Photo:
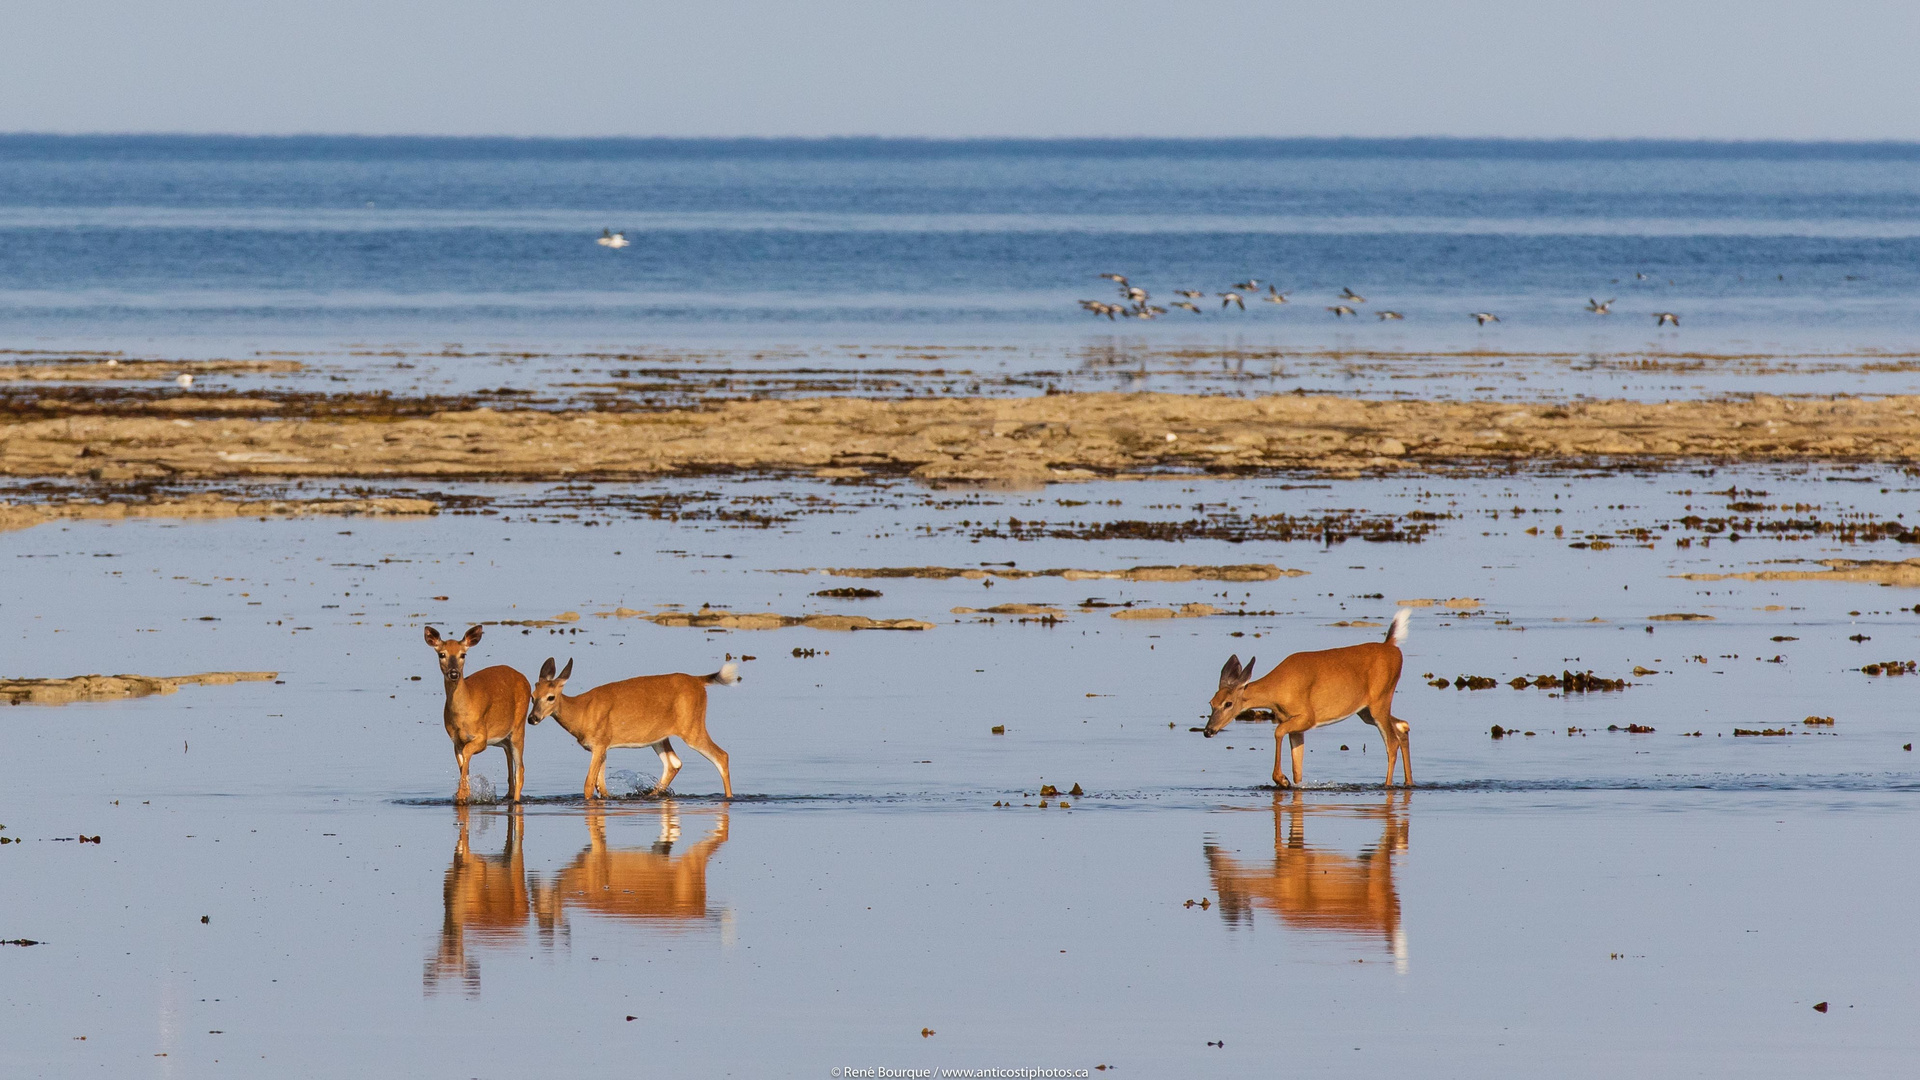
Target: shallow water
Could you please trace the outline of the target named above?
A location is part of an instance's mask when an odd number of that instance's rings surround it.
[[[1885,520],[1908,511],[1911,481],[1896,471],[1721,470],[1707,473],[1342,481],[1165,480],[1002,492],[776,481],[491,487],[499,514],[425,519],[71,523],[0,535],[10,675],[270,669],[281,678],[119,703],[8,709],[0,858],[0,936],[44,943],[0,948],[7,974],[0,1050],[15,1074],[337,1075],[374,1060],[407,1075],[525,1075],[628,1059],[710,1075],[826,1075],[831,1067],[1118,1067],[1125,1075],[1269,1068],[1275,1063],[1445,1074],[1902,1074],[1913,1052],[1915,939],[1902,929],[1915,887],[1915,679],[1865,676],[1863,663],[1920,656],[1914,590],[1811,581],[1683,581],[1672,573],[1764,569],[1775,560],[1906,557],[1901,544],[1715,535],[1675,523],[1743,500],[1816,509],[1755,515]],[[528,731],[530,806],[450,806],[454,774],[423,626],[546,617],[581,612],[563,627],[490,627],[469,666],[574,658],[577,687],[648,671],[708,671],[744,655],[742,684],[711,691],[711,730],[732,756],[737,800],[723,804],[715,771],[689,750],[671,802],[626,799],[591,814],[577,796],[587,757],[551,723]],[[1397,599],[1458,597],[1480,609],[1417,608],[1395,713],[1412,721],[1416,790],[1384,794],[1379,740],[1352,721],[1310,735],[1303,793],[1274,792],[1270,726],[1244,721],[1212,741],[1193,735],[1226,652],[1261,659],[1375,638]],[[1009,539],[1007,519],[1082,523],[1344,510],[1449,513],[1423,543]],[[776,570],[1011,562],[1022,568],[1268,562],[1310,573],[1263,583],[857,579]],[[929,632],[701,631],[594,614],[705,603],[740,610],[927,618]],[[1557,674],[1568,668],[1632,681],[1618,693],[1434,689],[1421,676]],[[1273,614],[1134,622],[1085,599],[1165,607],[1200,601]],[[1060,604],[1065,621],[1049,626],[949,612],[1010,602]],[[615,751],[616,791],[650,779],[652,754]],[[639,495],[679,496],[680,521],[632,512]],[[880,589],[877,600],[828,600],[810,593],[851,583]],[[503,756],[489,750],[474,769],[504,789]],[[1040,784],[1087,793],[1041,809]],[[1789,737],[1735,737],[1734,728],[1790,728]],[[1648,622],[1670,611],[1712,615],[1710,622]]]

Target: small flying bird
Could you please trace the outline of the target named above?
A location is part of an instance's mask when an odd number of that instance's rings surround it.
[[[1405,317],[1402,314],[1395,311],[1387,310],[1381,310],[1376,313],[1378,318],[1382,321],[1401,320]]]
[[[1656,321],[1656,327],[1670,324],[1677,327],[1679,322],[1679,317],[1676,313],[1668,312],[1657,312],[1652,314]]]
[[[1241,310],[1245,311],[1244,301],[1243,297],[1237,292],[1225,292],[1216,294],[1223,298],[1222,309],[1226,308],[1229,304],[1237,304]]]
[[[1357,312],[1352,308],[1346,305],[1333,305],[1325,309],[1336,315],[1336,318],[1351,315],[1357,317]]]
[[[1201,309],[1193,303],[1188,301],[1176,301],[1171,304],[1172,307],[1186,310],[1197,314],[1201,313]]]
[[[1180,296],[1184,297],[1189,300],[1198,300],[1205,296],[1204,292],[1197,290],[1176,290],[1174,294]]]
[[[1123,296],[1129,300],[1138,303],[1144,303],[1149,297],[1149,293],[1145,290],[1138,287],[1123,287],[1121,291]]]
[[[625,237],[623,232],[614,232],[603,228],[603,235],[595,241],[601,246],[617,249],[629,246],[630,242]]]
[[[1234,289],[1245,291],[1254,291],[1260,282],[1256,279],[1251,279],[1234,285]]]
[[[1497,322],[1501,321],[1496,314],[1487,312],[1477,312],[1472,314],[1478,325],[1483,327],[1489,322]]]
[[[1635,280],[1647,280],[1649,276],[1641,272],[1635,272]]]
[[[1350,288],[1343,288],[1341,298],[1358,303],[1367,303],[1367,298],[1355,292]]]
[[[1079,303],[1082,308],[1096,315],[1106,315],[1110,320],[1114,318],[1115,306],[1101,301],[1089,300],[1080,300]]]
[[[1118,274],[1108,273],[1104,273],[1097,276],[1112,281],[1123,288],[1128,285],[1128,280],[1126,276]]]
[[[174,381],[177,386],[183,390],[190,389],[194,381],[194,376],[188,372],[177,375]]]
[[[1276,290],[1274,286],[1270,284],[1268,294],[1261,299],[1271,303],[1280,304],[1285,304],[1289,302],[1287,293],[1281,293]]]
[[[1611,298],[1605,302],[1600,302],[1595,299],[1590,298],[1587,308],[1590,312],[1601,314],[1610,314],[1611,305],[1615,300]]]

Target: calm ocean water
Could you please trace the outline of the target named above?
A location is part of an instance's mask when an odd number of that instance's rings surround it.
[[[187,356],[238,350],[453,341],[584,349],[721,342],[741,345],[885,343],[1073,345],[1117,333],[1199,344],[1528,349],[1903,350],[1920,343],[1920,144],[1871,145],[1385,141],[734,141],[0,136],[0,346],[128,348]],[[1176,310],[1155,322],[1095,320],[1075,300],[1114,298],[1101,272],[1125,273],[1166,303],[1175,289],[1204,289],[1203,316]],[[1251,277],[1292,292],[1292,302],[1221,311],[1215,294]],[[1347,287],[1370,297],[1356,322],[1325,311]],[[624,230],[632,246],[616,251],[593,243],[605,228]],[[1655,332],[1652,311],[1680,312],[1682,327]],[[1588,299],[1616,298],[1612,317],[1584,311]],[[1478,330],[1468,313],[1496,311],[1503,322]],[[1371,317],[1381,307],[1405,314],[1392,324]]]

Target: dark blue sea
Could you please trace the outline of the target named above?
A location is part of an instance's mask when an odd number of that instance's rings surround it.
[[[1920,335],[1920,144],[1286,140],[1215,141],[599,140],[0,136],[0,348],[112,348],[185,356],[417,343],[588,350],[721,346],[742,348],[922,344],[1062,349],[1113,337],[1210,347],[1818,352],[1913,350]],[[1202,290],[1201,312],[1119,321],[1085,314],[1077,300],[1118,300],[1102,273],[1123,273],[1164,306],[1178,289]],[[1369,298],[1351,319],[1328,312],[1345,288]],[[1215,295],[1254,279],[1244,312]],[[623,230],[631,245],[617,250],[594,243],[604,229]],[[1681,325],[1655,330],[1656,311],[1677,312]],[[1589,300],[1611,300],[1612,315],[1586,311]],[[1469,315],[1480,310],[1500,317],[1481,329]],[[1272,284],[1291,302],[1261,302]]]

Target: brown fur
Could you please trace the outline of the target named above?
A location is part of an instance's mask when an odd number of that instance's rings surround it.
[[[1305,837],[1304,816],[1313,808],[1283,801],[1284,796],[1276,794],[1274,804],[1274,850],[1271,864],[1243,862],[1215,843],[1207,843],[1204,850],[1224,918],[1230,923],[1251,922],[1255,908],[1264,908],[1286,925],[1379,937],[1397,952],[1401,945],[1400,905],[1394,880],[1394,856],[1408,847],[1408,823],[1393,802],[1379,808],[1355,807],[1361,813],[1382,818],[1383,832],[1378,845],[1356,856],[1307,844]]]
[[[572,669],[572,661],[556,675],[552,657],[542,667],[533,695],[533,723],[551,716],[592,755],[582,792],[586,799],[605,798],[606,751],[617,746],[653,748],[660,758],[661,776],[653,794],[664,792],[682,765],[669,740],[677,736],[713,763],[719,772],[727,798],[732,798],[728,756],[710,737],[706,728],[707,684],[732,681],[731,668],[703,677],[681,674],[643,676],[602,685],[574,698],[562,693]]]
[[[447,733],[453,743],[460,774],[455,803],[464,803],[470,798],[469,767],[472,757],[489,746],[500,745],[508,758],[509,801],[519,802],[524,782],[524,748],[526,724],[532,691],[526,678],[515,669],[502,665],[490,667],[468,676],[463,674],[467,651],[481,640],[483,630],[476,624],[460,639],[442,639],[432,626],[425,627],[424,639],[438,654],[446,695],[443,718]]]
[[[1211,715],[1204,733],[1210,738],[1236,717],[1247,711],[1272,711],[1276,721],[1276,752],[1272,776],[1274,784],[1284,788],[1301,783],[1305,732],[1356,714],[1379,731],[1388,752],[1386,784],[1391,785],[1397,757],[1403,769],[1403,783],[1412,787],[1409,750],[1409,725],[1392,716],[1391,705],[1404,660],[1399,646],[1388,642],[1372,642],[1340,648],[1291,654],[1262,679],[1250,681],[1254,660],[1243,669],[1234,656],[1223,670],[1219,689],[1211,701]],[[1290,743],[1292,752],[1291,784],[1284,769],[1286,752]]]

